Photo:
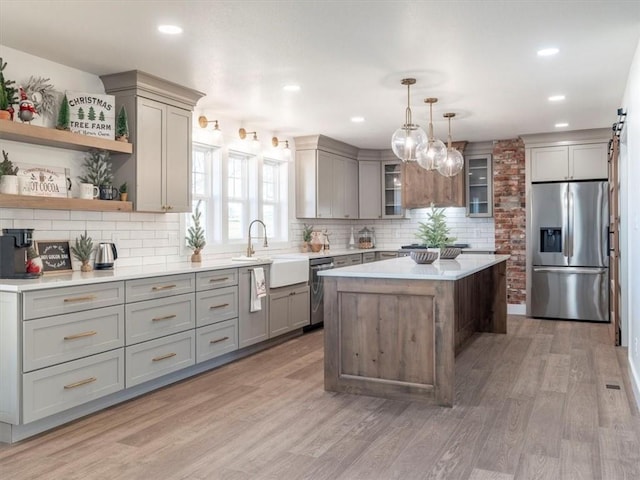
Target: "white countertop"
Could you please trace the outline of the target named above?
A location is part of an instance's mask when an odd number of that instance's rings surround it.
[[[373,278],[431,280],[458,280],[491,266],[507,260],[509,255],[501,255],[475,254],[477,255],[459,255],[455,260],[437,260],[431,264],[417,264],[409,257],[404,257],[328,270],[319,271],[318,275],[330,277]]]
[[[45,289],[107,282],[186,273],[192,273],[224,269],[269,264],[273,262],[269,259],[257,258],[253,261],[233,261],[229,259],[213,261],[205,261],[201,263],[189,263],[191,262],[169,264],[115,268],[111,270],[95,270],[91,272],[84,272],[76,271],[68,273],[50,274],[45,274],[35,279],[0,279],[0,291],[9,292],[20,292]]]

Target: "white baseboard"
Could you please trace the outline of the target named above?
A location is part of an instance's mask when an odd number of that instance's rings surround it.
[[[507,314],[510,315],[526,315],[526,304],[508,304],[507,307]]]
[[[631,382],[635,399],[639,409],[640,409],[640,373],[635,368],[634,364],[631,362],[630,353],[628,358],[629,364],[629,370],[631,374]]]

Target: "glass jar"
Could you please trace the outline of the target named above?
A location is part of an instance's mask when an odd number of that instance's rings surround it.
[[[373,248],[372,233],[367,227],[365,227],[358,232],[358,248],[363,249],[368,249]]]

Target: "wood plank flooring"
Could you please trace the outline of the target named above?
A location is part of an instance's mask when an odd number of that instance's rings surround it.
[[[625,349],[610,347],[606,325],[538,320],[514,316],[508,318],[508,335],[479,333],[456,359],[456,405],[448,408],[323,391],[323,331],[315,331],[264,352],[106,410],[15,445],[0,445],[0,479],[31,479],[191,479],[195,480],[300,479],[424,479],[469,480],[590,479],[607,480],[640,478],[640,415],[630,389]],[[607,389],[606,384],[618,385],[620,390]]]

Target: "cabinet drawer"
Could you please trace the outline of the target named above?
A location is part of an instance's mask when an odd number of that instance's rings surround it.
[[[361,254],[352,254],[354,255],[349,255],[348,258],[349,264],[352,265],[361,264],[362,262],[362,258]]]
[[[238,284],[238,269],[226,269],[224,270],[220,270],[205,272],[200,272],[196,273],[196,287],[197,291],[207,290],[229,286]]]
[[[23,323],[23,371],[27,372],[124,346],[124,305],[118,305],[100,309],[38,319]]]
[[[196,362],[199,363],[239,349],[238,340],[238,318],[233,319],[196,329],[196,351],[197,355]]]
[[[128,388],[195,364],[195,330],[189,331],[180,333],[125,348],[126,364],[126,387]]]
[[[379,251],[381,252],[377,252],[377,256],[378,260],[384,260],[392,258],[396,258],[398,257],[398,253],[394,251]]]
[[[197,301],[196,314],[196,326],[203,326],[237,317],[238,315],[238,286],[230,286],[232,287],[223,288],[202,292],[196,294]]]
[[[161,299],[144,301],[126,305],[126,344],[129,345],[195,328],[195,294],[191,293]]]
[[[174,275],[126,281],[125,290],[126,288],[126,299],[127,303],[153,299],[194,292],[195,290],[195,274],[181,274],[179,275]]]
[[[348,256],[342,256],[340,257],[334,257],[334,268],[338,268],[347,266],[352,265]]]
[[[362,254],[362,263],[370,263],[375,261],[376,260],[376,256],[375,252],[368,252]]]
[[[124,282],[110,282],[97,284],[49,289],[23,293],[23,308],[25,320],[42,317],[76,312],[91,309],[110,306],[124,303]]]
[[[46,417],[118,391],[124,389],[124,353],[122,348],[118,349],[28,373],[23,376],[23,422],[28,423],[41,418]]]

